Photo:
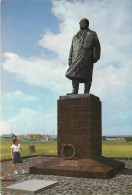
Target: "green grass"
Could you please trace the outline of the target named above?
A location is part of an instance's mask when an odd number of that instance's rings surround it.
[[[45,154],[45,155],[50,154],[56,154],[57,152],[57,142],[53,141],[48,142],[42,141],[20,141],[20,142],[22,149],[22,156],[36,155]],[[2,160],[3,159],[11,158],[11,149],[12,141],[1,141],[1,152],[0,156]],[[28,152],[28,145],[35,145],[35,152],[31,153]]]
[[[102,146],[102,153],[104,156],[111,157],[132,157],[132,141],[127,142],[123,140],[119,140],[114,141],[103,141]]]
[[[22,141],[20,142],[22,149],[22,156],[39,155],[44,154],[46,155],[57,154],[57,142],[53,141],[49,142],[39,141]],[[102,155],[108,157],[132,157],[132,141],[128,142],[122,141],[115,140],[117,141],[103,141],[102,146]],[[1,153],[0,155],[1,159],[6,159],[11,158],[10,150],[12,143],[12,141],[1,141]],[[37,150],[33,153],[29,153],[28,150],[28,145],[35,145],[35,150]]]

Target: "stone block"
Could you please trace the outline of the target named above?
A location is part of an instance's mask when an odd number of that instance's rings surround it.
[[[14,184],[7,187],[5,189],[18,193],[33,194],[35,194],[41,192],[41,191],[49,189],[57,185],[58,185],[58,181],[45,180],[41,180],[33,179],[31,180],[25,181],[20,183]]]
[[[101,103],[98,97],[91,95],[78,95],[76,96],[63,96],[65,97],[59,99],[58,102],[58,155],[60,155],[61,147],[65,144],[72,144],[75,146],[78,153],[78,157],[81,158],[90,158],[90,157],[95,155],[95,151],[92,149],[91,144],[93,144],[93,149],[94,147],[95,149],[98,144],[99,150],[97,149],[96,155],[100,156],[101,146],[102,142],[100,141],[102,129],[101,114]]]
[[[104,179],[111,177],[118,171],[124,168],[124,163],[106,157],[100,156],[102,157],[98,157],[91,159],[87,159],[69,160],[65,160],[61,158],[57,158],[59,157],[50,160],[50,161],[42,163],[33,167],[30,167],[30,173],[35,174],[40,174],[55,175],[71,177],[78,177]]]

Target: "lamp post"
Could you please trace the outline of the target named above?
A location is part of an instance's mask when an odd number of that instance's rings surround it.
[[[12,129],[13,124],[17,124],[15,123],[9,122],[11,126],[10,125],[11,133],[12,135],[12,131],[13,127]]]

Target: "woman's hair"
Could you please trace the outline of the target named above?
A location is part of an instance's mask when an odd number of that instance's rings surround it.
[[[13,144],[14,142],[14,145],[17,140],[17,136],[15,135],[13,135],[12,138]]]
[[[11,140],[13,141],[13,143],[14,145],[17,140],[18,139],[16,139]]]

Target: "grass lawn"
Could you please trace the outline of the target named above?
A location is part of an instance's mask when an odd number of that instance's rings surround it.
[[[22,150],[22,156],[36,155],[41,154],[56,154],[57,152],[57,142],[53,141],[20,141],[19,143],[21,144]],[[1,159],[10,158],[11,158],[11,149],[12,141],[1,141],[1,153],[0,155]],[[33,153],[29,153],[28,150],[28,145],[35,145],[35,150],[37,150]]]
[[[20,142],[22,149],[22,156],[36,155],[41,154],[46,154],[44,155],[51,154],[57,154],[57,142],[53,141],[20,141]],[[102,146],[102,155],[108,157],[132,157],[132,141],[128,142],[117,140],[115,141],[103,141]],[[1,145],[0,150],[1,148],[0,158],[3,159],[11,158],[10,150],[12,143],[12,141],[1,141]],[[28,150],[28,145],[35,145],[35,147],[36,151],[33,153],[29,153]]]
[[[102,144],[102,155],[108,157],[132,157],[132,141],[117,140],[115,141],[103,141]]]

